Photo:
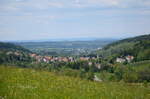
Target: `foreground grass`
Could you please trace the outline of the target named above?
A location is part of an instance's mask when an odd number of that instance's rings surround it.
[[[83,80],[76,78],[67,77],[63,76],[56,76],[56,74],[51,73],[43,71],[37,71],[30,69],[25,69],[13,67],[8,67],[0,66],[0,99],[50,99],[150,99],[150,90],[148,87],[144,87],[141,85],[134,85],[122,83],[102,83],[94,82]]]

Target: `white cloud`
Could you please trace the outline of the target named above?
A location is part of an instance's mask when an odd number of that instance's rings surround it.
[[[87,7],[95,7],[93,6],[102,7],[112,7],[125,8],[140,7],[149,7],[150,5],[150,0],[76,0],[74,1],[78,4],[80,4],[80,6]]]
[[[122,8],[139,7],[149,7],[150,5],[150,0],[60,0],[62,1],[58,0],[50,0],[52,1],[46,0],[41,0],[43,1],[39,0],[18,0],[14,1],[11,1],[4,4],[2,2],[0,5],[1,10],[16,10],[20,8],[20,9],[24,7],[29,8],[40,9],[44,10],[42,9],[57,8],[78,8],[95,7],[115,7]]]
[[[63,3],[55,2],[49,2],[48,5],[50,7],[55,7],[62,8],[64,6]]]
[[[7,11],[5,12],[10,11],[18,11],[20,9],[18,8],[14,5],[12,4],[8,4],[10,5],[0,5],[0,11]]]
[[[88,0],[88,2],[92,4],[96,4],[104,6],[115,6],[119,4],[120,2],[120,0]]]

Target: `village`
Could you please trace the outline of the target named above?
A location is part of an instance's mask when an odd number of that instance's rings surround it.
[[[82,57],[84,56],[76,58],[71,56],[62,57],[60,56],[42,56],[34,53],[30,53],[29,56],[34,59],[35,59],[36,62],[43,62],[47,63],[54,62],[71,62],[80,61],[78,60],[83,61],[89,61],[89,63],[87,64],[92,65],[93,63],[92,64],[91,60],[95,60],[99,59],[98,55],[97,57],[92,57],[86,56]],[[130,63],[131,62],[134,60],[134,56],[129,55],[125,56],[117,57],[115,61],[117,63],[122,63],[126,62]],[[22,56],[22,53],[20,53],[16,51],[14,52],[10,51],[5,54],[9,55],[13,55],[13,54],[17,56]]]
[[[71,57],[67,57],[55,56],[43,56],[35,54],[30,54],[30,58],[31,57],[35,59],[36,59],[37,62],[47,62],[45,63],[54,62],[74,62],[78,60],[84,61],[95,60],[98,58],[94,57],[82,57],[76,58],[69,56]]]
[[[59,57],[49,56],[42,56],[35,54],[30,54],[30,58],[31,57],[35,59],[37,60],[35,61],[42,62],[47,62],[45,63],[54,62],[74,62],[78,60],[83,61],[95,60],[99,58],[97,57],[82,57],[76,58],[69,56],[71,57],[63,57],[57,56]],[[116,60],[117,63],[122,63],[126,62],[126,61],[130,63],[134,58],[134,56],[126,55],[128,56],[122,57],[117,57]]]
[[[124,57],[120,57],[116,58],[116,62],[118,63],[122,63],[127,62],[129,63],[133,61],[134,57],[135,56],[132,56],[128,55]]]

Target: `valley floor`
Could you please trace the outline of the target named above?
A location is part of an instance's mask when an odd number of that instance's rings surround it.
[[[109,83],[103,82],[95,82],[84,80],[78,79],[80,78],[75,78],[63,76],[58,76],[55,74],[49,72],[43,71],[38,71],[31,69],[25,69],[21,68],[13,67],[0,66],[0,99],[150,99],[150,88],[148,87],[144,87],[143,85],[139,84],[129,84],[118,82],[113,82]]]

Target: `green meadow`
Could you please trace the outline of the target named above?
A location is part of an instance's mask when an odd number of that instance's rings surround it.
[[[150,99],[150,87],[148,86],[143,86],[143,84],[138,84],[118,82],[95,82],[86,80],[82,80],[79,78],[74,78],[65,76],[61,76],[50,72],[31,69],[27,69],[14,67],[8,66],[0,66],[0,99]]]

